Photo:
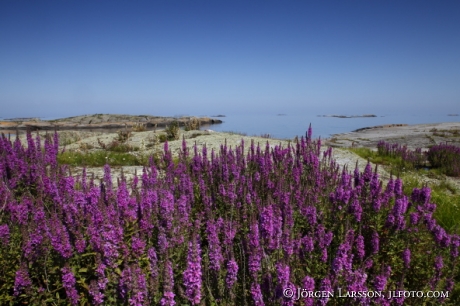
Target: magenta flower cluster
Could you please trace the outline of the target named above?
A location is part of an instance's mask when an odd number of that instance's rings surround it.
[[[185,143],[178,159],[174,159],[166,144],[163,156],[157,164],[152,161],[131,183],[120,177],[118,187],[114,189],[109,166],[104,167],[104,177],[100,180],[86,174],[73,176],[69,169],[56,163],[59,150],[57,133],[43,141],[28,134],[26,146],[2,136],[0,140],[0,246],[0,301],[11,304],[57,304],[134,305],[291,305],[299,303],[285,298],[282,293],[284,288],[331,291],[344,290],[419,290],[424,287],[442,291],[454,287],[458,275],[460,236],[446,232],[432,216],[437,206],[431,202],[429,188],[415,189],[409,196],[403,193],[403,181],[392,178],[386,185],[380,181],[377,173],[368,164],[364,172],[341,169],[332,158],[332,149],[321,150],[321,141],[312,141],[310,128],[306,136],[286,147],[243,143],[234,149],[222,144],[219,152],[195,149],[189,153]],[[307,306],[343,303],[331,296],[309,297],[301,301]],[[388,301],[375,299],[350,299],[346,303],[387,305]],[[419,302],[402,298],[397,302],[404,305]],[[449,299],[432,302],[441,304]]]

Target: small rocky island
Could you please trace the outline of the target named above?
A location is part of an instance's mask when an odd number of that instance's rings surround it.
[[[318,115],[318,117],[326,117],[343,118],[361,118],[378,117],[374,114],[365,114],[363,115],[349,115],[351,116],[345,115]]]
[[[218,124],[223,122],[218,119],[214,119],[206,117],[165,117],[146,115],[128,115],[106,114],[94,114],[92,115],[85,115],[65,118],[54,120],[41,120],[37,118],[19,118],[0,121],[0,129],[15,130],[15,129],[24,130],[75,130],[86,129],[90,130],[97,129],[109,129],[130,128],[138,126],[142,126],[146,128],[163,128],[175,121],[182,127],[191,120],[198,120],[200,125]]]

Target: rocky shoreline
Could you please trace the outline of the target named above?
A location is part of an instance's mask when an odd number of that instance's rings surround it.
[[[337,134],[326,140],[326,144],[333,147],[363,147],[376,148],[379,141],[383,141],[391,143],[398,143],[412,149],[418,148],[427,149],[431,146],[436,144],[447,143],[460,146],[460,122],[452,122],[448,123],[418,124],[415,125],[401,124],[394,124],[377,126],[361,128],[349,133]]]
[[[201,125],[220,124],[222,120],[206,117],[163,117],[147,115],[127,115],[105,114],[95,114],[91,115],[85,115],[54,120],[26,119],[22,120],[21,118],[0,121],[0,130],[31,130],[35,131],[40,130],[94,130],[142,127],[150,129],[159,128],[163,128],[175,121],[179,122],[179,126],[183,126],[193,119],[197,119]]]

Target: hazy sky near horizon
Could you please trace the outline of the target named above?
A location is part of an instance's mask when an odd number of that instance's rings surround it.
[[[350,114],[402,112],[427,113],[460,113],[460,1],[234,1],[123,1],[81,0],[37,1],[1,0],[0,8],[0,118],[29,116],[56,117],[95,113],[118,113],[164,115],[205,115],[250,113],[273,114],[281,113]]]

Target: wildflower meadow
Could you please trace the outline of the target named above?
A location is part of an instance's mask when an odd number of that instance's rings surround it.
[[[73,175],[68,167],[58,163],[59,141],[57,133],[42,140],[27,133],[27,144],[1,136],[0,145],[0,305],[324,305],[455,305],[454,288],[458,276],[460,235],[446,232],[433,217],[437,205],[430,200],[430,188],[416,188],[409,194],[403,194],[403,181],[394,177],[384,184],[369,163],[363,172],[339,167],[332,157],[332,149],[321,150],[321,141],[312,139],[310,129],[305,136],[285,147],[260,146],[252,143],[230,148],[223,143],[219,152],[187,149],[185,142],[178,158],[173,158],[166,141],[162,158],[153,160],[130,182],[120,176],[118,187],[112,186],[111,168],[106,164],[104,178],[99,180],[87,175]],[[394,292],[403,290],[421,292],[436,291],[449,292],[448,296],[432,297],[378,296],[378,292]],[[286,288],[297,294],[299,288],[309,292],[330,292],[335,293],[286,297]],[[338,297],[337,292],[360,292],[364,295]],[[393,150],[383,145],[381,150]]]

